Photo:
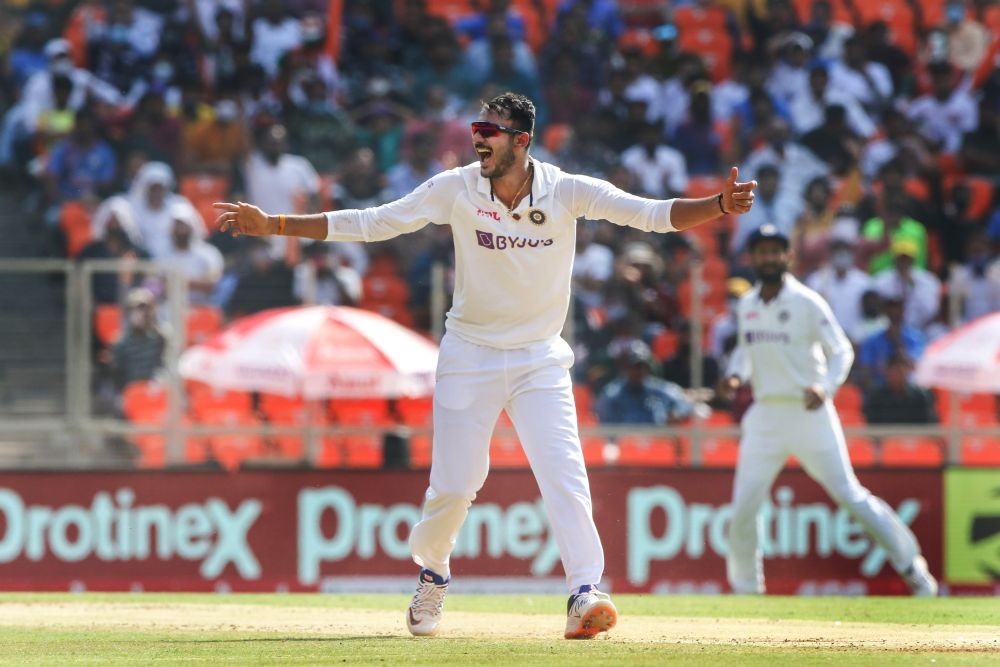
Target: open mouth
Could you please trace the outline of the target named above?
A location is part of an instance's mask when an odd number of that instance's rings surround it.
[[[485,167],[492,157],[494,152],[488,146],[482,145],[477,145],[475,148],[481,162],[481,166]]]

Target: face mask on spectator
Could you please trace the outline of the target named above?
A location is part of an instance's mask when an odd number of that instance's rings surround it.
[[[154,66],[152,70],[152,74],[155,79],[162,82],[172,79],[174,72],[174,68],[169,62],[163,61],[159,61]]]
[[[964,19],[966,11],[965,6],[961,3],[951,2],[946,7],[946,18],[948,23],[953,25],[961,23]]]
[[[831,263],[836,269],[840,269],[842,270],[850,268],[854,262],[854,256],[851,250],[838,250],[831,254]]]
[[[117,44],[119,45],[127,43],[129,39],[129,31],[127,26],[119,24],[114,24],[109,31],[109,39],[113,44]]]

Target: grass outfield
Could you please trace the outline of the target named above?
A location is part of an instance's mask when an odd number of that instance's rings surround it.
[[[562,641],[564,598],[555,596],[489,596],[455,595],[448,598],[442,637],[418,640],[407,635],[402,617],[408,597],[395,595],[218,595],[144,594],[0,594],[0,664],[144,663],[259,664],[292,663],[313,664],[584,665],[656,665],[670,662],[701,665],[844,664],[857,665],[1000,664],[1000,600],[988,598],[869,598],[614,596],[622,618],[608,638],[585,642]]]

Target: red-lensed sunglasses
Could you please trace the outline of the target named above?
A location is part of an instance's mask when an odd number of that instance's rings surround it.
[[[528,133],[525,131],[511,128],[490,122],[482,121],[476,121],[471,123],[471,131],[474,136],[477,132],[484,138],[490,138],[498,136],[500,133],[515,134]]]

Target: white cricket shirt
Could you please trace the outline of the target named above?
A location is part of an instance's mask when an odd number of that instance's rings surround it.
[[[802,400],[803,389],[814,384],[820,384],[831,398],[846,378],[854,358],[851,344],[823,298],[790,275],[786,273],[783,286],[775,298],[766,303],[761,299],[759,284],[740,298],[737,310],[738,344],[730,361],[728,373],[750,382],[756,400]]]
[[[557,167],[536,160],[530,192],[513,211],[521,216],[515,221],[498,199],[492,200],[489,180],[480,176],[478,162],[438,174],[401,199],[373,208],[326,213],[329,225],[328,241],[381,241],[422,228],[430,223],[451,225],[456,258],[454,303],[447,315],[446,329],[469,342],[501,349],[521,348],[559,335],[569,308],[572,266],[575,254],[576,222],[578,218],[601,219],[647,231],[666,232],[675,231],[669,220],[673,200],[658,201],[631,195],[606,182],[591,177],[566,174]]]

